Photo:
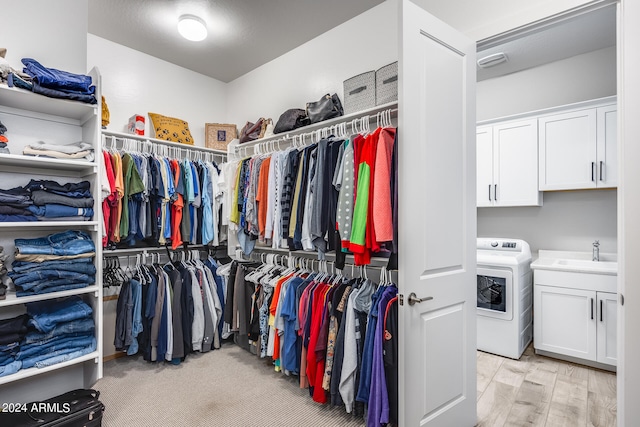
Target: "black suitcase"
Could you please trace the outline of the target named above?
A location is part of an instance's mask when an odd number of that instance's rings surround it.
[[[0,412],[0,426],[15,427],[98,427],[102,425],[104,406],[99,399],[100,392],[92,389],[78,389],[41,402],[34,402],[26,404],[4,405],[3,412]]]

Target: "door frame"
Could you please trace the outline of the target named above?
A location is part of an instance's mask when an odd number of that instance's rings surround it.
[[[619,173],[617,191],[617,201],[618,305],[617,330],[618,334],[617,397],[617,422],[619,426],[627,425],[626,420],[640,420],[640,406],[636,404],[640,393],[640,364],[625,362],[635,360],[640,349],[640,337],[637,333],[637,326],[640,322],[640,310],[635,309],[640,303],[640,285],[631,281],[636,277],[640,277],[640,263],[634,261],[640,259],[640,222],[636,220],[640,215],[640,168],[632,166],[640,164],[640,144],[634,143],[640,140],[640,121],[636,120],[640,113],[640,83],[636,76],[640,75],[640,28],[637,24],[640,20],[640,3],[629,0],[595,0],[550,16],[482,39],[477,42],[479,47],[490,46],[506,39],[515,37],[536,27],[605,6],[615,4],[617,9],[617,58],[617,62],[618,154]],[[626,310],[626,306],[631,306],[631,310]]]

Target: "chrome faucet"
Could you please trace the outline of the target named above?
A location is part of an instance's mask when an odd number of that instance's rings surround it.
[[[593,254],[592,261],[599,261],[599,248],[600,244],[598,240],[595,240],[593,244]]]

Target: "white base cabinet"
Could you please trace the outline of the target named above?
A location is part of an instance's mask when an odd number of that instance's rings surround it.
[[[594,290],[592,284],[597,283],[598,278],[605,278],[604,288],[610,288],[612,283],[615,289],[616,276],[602,276],[591,274],[556,272],[537,270],[534,273],[534,346],[536,350],[581,360],[588,364],[592,362],[615,367],[617,363],[616,354],[617,339],[616,332],[616,315],[617,293]],[[582,276],[587,276],[585,289],[573,288],[573,275],[579,284]],[[562,280],[568,278],[570,282]]]

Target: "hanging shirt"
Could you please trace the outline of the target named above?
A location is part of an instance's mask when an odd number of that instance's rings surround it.
[[[116,243],[120,241],[120,223],[122,212],[122,206],[124,194],[124,180],[122,166],[122,160],[119,153],[115,152],[111,153],[114,170],[116,194],[116,200],[115,207],[112,207],[111,217],[112,225],[111,229],[113,233],[111,240]]]
[[[175,159],[170,162],[174,181],[174,185],[176,189],[175,195],[175,199],[171,205],[171,225],[170,229],[172,242],[172,249],[177,249],[182,243],[181,227],[180,226],[183,214],[184,201],[182,192],[184,191],[182,187],[179,186],[181,172],[179,164]]]
[[[258,225],[259,235],[264,241],[267,218],[268,206],[269,176],[272,169],[271,164],[272,158],[268,157],[263,162],[260,168],[260,171],[258,179],[258,187],[256,195],[256,200],[258,211],[257,220],[258,218]]]

